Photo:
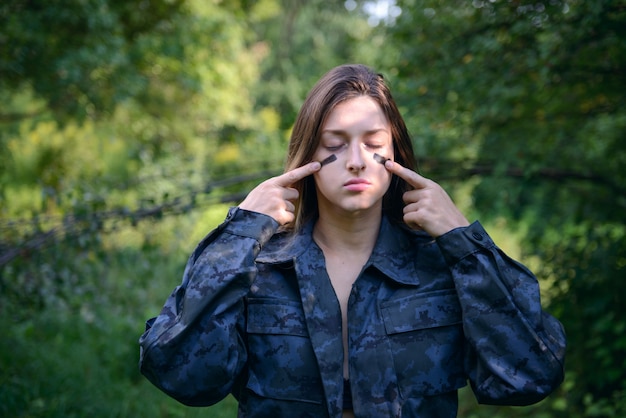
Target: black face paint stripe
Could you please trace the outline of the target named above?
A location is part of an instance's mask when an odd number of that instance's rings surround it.
[[[337,158],[335,154],[331,154],[330,156],[326,158],[322,161],[320,163],[322,167],[336,160]]]
[[[376,153],[374,153],[373,156],[374,159],[379,163],[384,165],[389,159],[380,155]]]

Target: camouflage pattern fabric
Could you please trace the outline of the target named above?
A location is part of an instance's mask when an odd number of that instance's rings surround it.
[[[353,287],[348,306],[349,369],[355,417],[455,417],[457,413],[457,390],[470,382],[479,403],[521,405],[537,402],[552,392],[562,382],[565,336],[561,324],[541,309],[538,284],[532,273],[499,250],[479,223],[454,230],[434,240],[427,235],[391,224],[384,217],[374,251]],[[215,404],[231,392],[239,401],[239,417],[342,417],[343,357],[340,308],[325,267],[323,253],[312,239],[312,222],[293,238],[276,233],[278,223],[265,215],[233,208],[224,222],[201,242],[188,261],[182,284],[174,290],[158,317],[148,321],[146,332],[140,338],[142,373],[156,386],[182,403],[198,406]]]

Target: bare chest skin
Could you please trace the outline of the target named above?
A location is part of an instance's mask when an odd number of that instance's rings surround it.
[[[343,370],[343,375],[345,379],[349,379],[348,349],[347,316],[347,308],[352,286],[356,280],[368,258],[367,256],[350,256],[326,255],[326,269],[340,306],[342,318],[342,336],[344,357]],[[345,418],[354,417],[352,411],[344,411],[343,416]]]
[[[342,337],[344,353],[344,359],[343,370],[344,378],[349,378],[348,358],[347,325],[348,318],[347,315],[347,308],[352,286],[360,273],[363,265],[367,262],[368,256],[362,255],[347,255],[343,256],[339,255],[325,254],[326,262],[326,269],[340,306],[342,318]]]
[[[342,322],[343,372],[344,379],[350,379],[348,348],[348,304],[353,286],[369,259],[373,251],[380,226],[380,208],[375,208],[364,215],[373,214],[369,218],[365,215],[354,221],[354,225],[344,219],[339,219],[339,222],[318,222],[313,233],[314,240],[323,253],[327,272],[340,308]],[[354,418],[353,410],[343,410],[343,418]],[[324,218],[321,214],[320,219]]]

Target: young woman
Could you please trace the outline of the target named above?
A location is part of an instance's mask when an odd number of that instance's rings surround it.
[[[565,337],[560,323],[541,309],[538,282],[526,268],[504,255],[477,221],[471,225],[440,186],[414,172],[414,156],[408,131],[382,76],[361,65],[343,65],[328,72],[310,92],[296,120],[289,147],[285,173],[260,184],[199,244],[187,264],[181,285],[175,289],[157,318],[150,320],[141,340],[141,373],[166,393],[188,405],[212,405],[231,393],[239,400],[239,417],[455,417],[457,412],[457,390],[469,382],[480,403],[524,405],[542,400],[562,382]]]

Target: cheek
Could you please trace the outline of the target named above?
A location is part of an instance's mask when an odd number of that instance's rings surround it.
[[[384,188],[385,192],[390,187],[393,175],[383,167],[384,172],[382,175],[382,179],[384,179],[380,182],[385,185]]]
[[[337,162],[326,165],[319,171],[313,174],[313,177],[317,188],[322,190],[327,189],[333,184],[333,179],[337,179],[337,174],[333,174],[333,170],[332,170],[331,166]]]

